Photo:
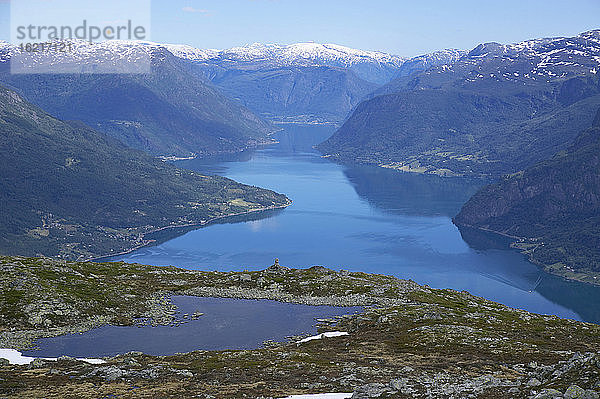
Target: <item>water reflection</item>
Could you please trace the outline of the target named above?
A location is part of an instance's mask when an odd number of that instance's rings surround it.
[[[344,173],[356,191],[358,195],[368,200],[370,204],[381,209],[394,213],[405,215],[433,216],[442,215],[454,217],[463,205],[487,181],[481,180],[454,178],[443,178],[431,175],[421,175],[409,173],[401,173],[397,171],[371,166],[350,166],[345,168]]]
[[[25,356],[48,357],[58,357],[64,355],[93,358],[116,355],[135,350],[152,355],[169,355],[200,350],[250,349],[259,348],[265,340],[285,341],[286,337],[309,333],[316,333],[315,319],[327,318],[360,312],[362,308],[354,307],[311,306],[285,303],[266,300],[243,300],[219,298],[205,298],[174,296],[172,302],[178,306],[177,320],[185,323],[175,327],[166,326],[150,327],[128,327],[106,326],[92,330],[82,334],[68,335],[38,340],[38,349],[25,351]],[[200,317],[194,320],[189,317],[195,313],[202,313]]]
[[[324,265],[332,268],[394,275],[438,288],[450,288],[467,291],[508,305],[536,312],[599,322],[600,316],[592,307],[600,308],[600,290],[578,283],[569,283],[546,274],[516,251],[507,249],[507,245],[470,232],[460,232],[451,219],[470,196],[484,182],[400,173],[373,167],[339,165],[321,157],[312,147],[331,133],[331,128],[294,126],[277,135],[279,144],[248,153],[241,158],[219,161],[198,159],[177,164],[206,174],[218,173],[243,183],[269,188],[286,194],[294,201],[292,206],[269,217],[250,220],[242,218],[236,224],[217,224],[187,233],[158,245],[118,258],[126,261],[160,265],[171,265],[204,270],[258,270],[270,265],[276,256],[287,266],[303,268],[315,265]],[[574,288],[578,290],[577,295],[569,295]]]
[[[537,273],[521,273],[523,278],[520,284],[521,289],[531,292],[537,292],[555,303],[559,303],[566,307],[576,309],[583,320],[600,322],[600,308],[596,299],[600,297],[600,287],[567,280],[563,278],[543,272],[542,268],[536,267]],[[513,240],[507,237],[473,228],[460,227],[461,235],[471,248],[481,251],[500,250],[517,252],[509,248]],[[517,284],[514,276],[509,284]]]
[[[451,179],[405,173],[369,166],[349,166],[343,171],[359,196],[365,199],[373,206],[391,214],[432,216],[443,215],[453,218],[463,205],[486,181],[455,178]],[[460,227],[460,234],[465,243],[478,254],[485,256],[486,262],[472,263],[473,271],[506,285],[528,293],[537,292],[554,303],[576,310],[577,314],[584,320],[600,322],[600,308],[597,303],[600,296],[600,287],[574,282],[546,273],[539,267],[530,263],[515,250],[510,248],[512,239],[500,235],[471,228]],[[394,237],[396,243],[406,242],[407,237]],[[512,253],[513,261],[507,261],[507,253]],[[382,241],[387,238],[375,237]],[[464,263],[470,263],[466,258]]]

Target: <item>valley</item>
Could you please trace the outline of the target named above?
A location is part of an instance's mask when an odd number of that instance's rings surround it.
[[[577,35],[531,39],[510,44],[486,42],[469,49],[447,48],[410,57],[315,42],[288,44],[251,44],[219,50],[143,41],[67,39],[72,52],[23,54],[23,48],[0,41],[0,394],[7,398],[185,397],[216,398],[281,398],[330,392],[345,398],[477,398],[598,399],[600,390],[600,42],[600,30],[589,30]],[[212,21],[213,12],[186,6],[180,11]]]

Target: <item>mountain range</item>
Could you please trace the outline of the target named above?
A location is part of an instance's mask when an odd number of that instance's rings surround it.
[[[374,51],[363,51],[332,44],[302,43],[284,46],[256,44],[224,50],[205,50],[183,45],[174,45],[145,42],[112,41],[98,43],[70,40],[73,51],[64,53],[53,52],[27,54],[0,41],[0,82],[59,118],[81,120],[98,130],[113,136],[129,146],[159,155],[184,157],[238,151],[271,141],[269,135],[278,129],[268,122],[341,124],[353,109],[382,85],[395,78],[425,70],[431,66],[455,62],[463,52],[447,50],[409,59]],[[10,74],[11,55],[23,58],[45,74]],[[63,64],[69,72],[73,69],[78,73],[51,73]],[[150,73],[144,73],[145,62],[149,62]]]
[[[347,69],[363,80],[382,85],[393,79],[407,59],[402,57],[376,51],[367,51],[354,49],[334,44],[300,43],[289,45],[266,44],[254,43],[255,44],[223,50],[200,50],[189,46],[173,45],[165,45],[174,55],[196,62],[217,65],[227,68],[227,64],[240,66],[273,68],[280,67],[312,67],[316,66]]]
[[[276,122],[341,124],[357,105],[382,85],[395,78],[427,69],[432,66],[455,61],[462,52],[455,50],[448,50],[409,59],[380,52],[357,50],[333,44],[300,43],[291,45],[270,45],[256,44],[224,50],[201,50],[186,46],[165,45],[173,54],[192,63],[192,70],[211,82],[230,97],[238,99],[242,104],[265,118]]]
[[[481,44],[452,63],[434,66],[424,71],[399,77],[378,90],[373,98],[359,104],[354,112],[337,132],[319,147],[325,155],[343,161],[375,164],[403,171],[444,175],[496,176],[517,171],[549,157],[569,145],[581,131],[590,126],[595,111],[600,105],[600,30],[587,32],[572,38],[537,39],[510,45],[491,43]]]
[[[269,135],[277,129],[238,103],[229,99],[210,84],[188,71],[184,61],[174,56],[162,46],[149,43],[115,42],[90,43],[82,41],[72,41],[73,51],[59,54],[50,52],[34,55],[27,61],[33,64],[37,62],[55,66],[60,63],[67,66],[76,65],[82,73],[60,73],[12,74],[6,48],[0,62],[0,82],[18,92],[31,102],[39,106],[54,116],[64,120],[80,120],[100,131],[118,139],[126,145],[158,155],[182,157],[239,151],[269,141]],[[100,73],[111,68],[128,72],[130,67],[135,67],[141,56],[149,60],[150,73]],[[20,50],[13,48],[8,50],[15,52]]]

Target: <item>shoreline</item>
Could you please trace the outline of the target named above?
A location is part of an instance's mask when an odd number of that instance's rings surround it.
[[[165,162],[175,162],[199,159],[225,155],[232,155],[242,153],[247,151],[259,149],[259,148],[279,143],[279,142],[271,137],[284,129],[278,129],[267,134],[267,139],[262,140],[258,139],[255,143],[250,144],[248,143],[243,147],[238,149],[225,151],[217,151],[199,154],[193,153],[189,156],[167,155],[156,155],[155,158]]]
[[[537,239],[515,236],[493,230],[488,228],[478,227],[466,224],[461,225],[455,225],[458,227],[465,227],[497,235],[514,240],[514,242],[510,243],[509,248],[516,250],[527,258],[529,262],[537,266],[545,272],[551,275],[562,278],[568,281],[572,281],[587,284],[594,286],[600,287],[600,280],[597,278],[600,277],[600,273],[596,273],[596,275],[583,272],[572,271],[571,273],[577,274],[582,276],[574,276],[566,272],[560,272],[563,270],[552,267],[553,265],[540,262],[531,257],[527,249],[519,247],[519,244],[524,244],[539,245],[532,241]]]
[[[151,275],[156,282],[167,285],[160,288],[151,288],[147,291],[147,285],[135,291],[136,303],[142,305],[141,314],[127,301],[117,307],[121,318],[114,318],[110,313],[102,312],[86,316],[81,314],[75,315],[66,325],[44,326],[21,328],[7,325],[8,329],[0,329],[0,347],[22,351],[35,349],[40,339],[73,334],[80,334],[104,326],[171,326],[175,319],[176,308],[171,301],[172,296],[183,296],[201,298],[214,298],[244,300],[268,300],[283,303],[313,306],[330,306],[344,308],[360,307],[362,312],[372,308],[402,306],[411,302],[409,294],[429,290],[412,281],[384,275],[338,272],[329,269],[318,267],[307,269],[289,269],[276,264],[264,270],[252,272],[208,272],[155,266],[115,263],[113,270],[120,270],[127,275]],[[84,262],[70,262],[65,265],[54,259],[42,259],[50,268],[59,266],[64,274],[64,267],[83,265],[99,278],[106,278],[102,271],[102,263]],[[329,283],[324,284],[322,293],[305,288],[298,292],[291,290],[289,284],[291,280],[301,281],[318,280],[325,276],[329,276]],[[393,296],[381,294],[373,287],[383,287],[395,290]],[[341,282],[352,282],[351,292],[343,291],[337,286]],[[170,284],[173,279],[186,281],[191,285],[184,287]],[[278,283],[281,277],[287,278],[288,282]],[[15,258],[25,260],[34,258]],[[77,273],[72,269],[71,274]]]
[[[440,173],[435,173],[439,169],[435,169],[430,171],[420,171],[413,169],[403,169],[390,166],[381,162],[359,161],[342,158],[334,154],[327,154],[320,151],[320,158],[329,160],[335,163],[342,165],[369,166],[392,171],[397,173],[424,176],[434,176],[445,179],[457,179],[478,180],[485,181],[489,184],[495,181],[496,178],[501,177],[493,174],[488,174],[478,173],[480,174],[454,173],[453,171]],[[318,149],[318,145],[313,146],[313,148]]]
[[[212,218],[201,222],[167,226],[151,230],[142,234],[142,241],[146,235],[152,234],[163,231],[196,227],[199,228],[205,227],[217,221],[231,217],[253,214],[272,210],[285,209],[293,204],[293,200],[288,199],[288,203],[284,205],[267,207],[241,212],[233,213]],[[78,259],[77,262],[95,262],[110,258],[129,254],[137,250],[148,246],[157,240],[146,240],[146,242],[121,252],[113,254],[97,256],[83,259]]]
[[[5,325],[15,327],[0,333],[0,348],[34,347],[37,339],[53,335],[88,320],[113,325],[136,325],[136,320],[155,325],[170,325],[180,317],[167,295],[198,295],[216,297],[263,297],[277,296],[276,300],[346,303],[359,302],[362,312],[317,319],[317,335],[310,334],[286,337],[280,341],[266,340],[256,349],[207,351],[201,349],[167,356],[153,356],[136,351],[99,359],[106,363],[90,364],[65,356],[53,361],[38,359],[27,365],[14,365],[5,359],[0,366],[3,380],[19,382],[3,392],[14,398],[76,397],[131,396],[131,386],[136,386],[136,395],[147,397],[194,397],[199,391],[220,398],[260,397],[281,398],[291,394],[310,394],[318,392],[356,392],[362,397],[426,397],[536,397],[542,388],[558,388],[562,391],[587,388],[597,390],[600,336],[600,325],[534,313],[506,306],[462,291],[434,289],[391,276],[354,272],[336,271],[317,266],[307,269],[292,269],[275,264],[265,270],[252,272],[206,272],[128,264],[67,263],[53,259],[2,257],[3,286],[8,288],[17,275],[27,295],[19,305],[26,315],[12,314]],[[40,322],[62,311],[64,318],[53,327]],[[98,293],[91,298],[80,297],[91,290]],[[375,392],[377,396],[363,396],[364,392]],[[38,320],[34,325],[22,320]]]

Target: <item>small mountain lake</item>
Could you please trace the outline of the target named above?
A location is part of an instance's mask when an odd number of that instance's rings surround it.
[[[112,326],[105,326],[84,333],[43,339],[38,341],[39,349],[24,351],[22,355],[36,357],[58,357],[64,355],[75,357],[95,358],[120,354],[132,351],[139,351],[152,355],[169,355],[200,350],[252,349],[261,347],[263,342],[268,340],[285,341],[286,337],[316,333],[316,320],[360,312],[360,307],[311,306],[285,303],[267,300],[247,300],[174,296],[171,301],[178,307],[177,322],[185,322],[175,327],[169,326],[120,327]],[[191,315],[198,312],[203,314],[192,321]],[[184,319],[184,313],[190,316]]]
[[[368,166],[340,165],[322,157],[312,147],[327,138],[333,131],[332,127],[290,125],[276,136],[279,144],[248,152],[219,158],[190,160],[177,162],[178,166],[209,174],[222,175],[243,183],[265,187],[285,194],[295,202],[284,210],[226,220],[200,229],[178,232],[156,237],[157,244],[114,259],[153,265],[172,265],[190,269],[232,271],[261,270],[272,264],[274,258],[279,258],[283,266],[302,268],[319,265],[331,268],[391,275],[435,287],[469,291],[473,294],[511,306],[539,313],[600,323],[600,287],[569,281],[547,274],[516,251],[509,249],[506,240],[474,231],[460,231],[450,220],[485,181],[409,174]]]

